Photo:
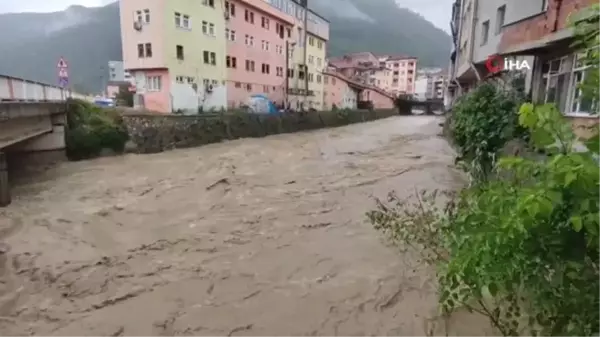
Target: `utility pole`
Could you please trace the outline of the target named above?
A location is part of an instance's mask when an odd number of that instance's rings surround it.
[[[304,53],[303,57],[304,61],[305,85],[305,105],[308,99],[309,79],[307,61],[308,35],[308,10],[309,12],[308,5],[308,0],[300,0],[303,4],[305,12],[304,11],[304,16],[303,20],[304,24]]]
[[[294,48],[296,44],[295,42],[290,42],[286,39],[285,48],[285,73],[284,75],[285,81],[284,85],[285,89],[284,98],[285,96],[285,105],[286,103],[285,109],[288,109],[289,99],[289,71],[290,61],[289,61],[293,54]]]
[[[285,48],[285,56],[284,54],[285,60],[284,81],[285,81],[284,86],[284,111],[288,111],[289,97],[289,61],[290,55],[289,46],[290,42],[286,39]]]

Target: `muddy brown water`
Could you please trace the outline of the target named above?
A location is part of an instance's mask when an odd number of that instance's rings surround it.
[[[10,250],[0,256],[0,335],[416,335],[431,334],[478,335],[490,333],[485,318],[462,313],[447,320],[437,318],[435,284],[432,271],[411,254],[390,247],[365,219],[364,213],[373,208],[372,196],[384,196],[393,188],[401,195],[413,194],[414,188],[449,189],[462,185],[460,174],[452,167],[453,151],[438,135],[441,131],[436,116],[398,117],[334,129],[234,141],[151,155],[130,155],[62,164],[15,188],[13,204],[0,211],[0,236]]]

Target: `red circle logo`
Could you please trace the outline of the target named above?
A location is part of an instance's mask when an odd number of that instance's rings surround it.
[[[486,59],[485,65],[489,73],[496,73],[503,70],[504,64],[503,58],[498,55],[490,55],[492,56],[488,56],[487,61]]]

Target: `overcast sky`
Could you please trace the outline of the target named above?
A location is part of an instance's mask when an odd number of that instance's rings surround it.
[[[62,10],[71,5],[76,4],[87,6],[99,6],[115,1],[113,0],[0,0],[0,13],[11,12],[49,12]],[[419,13],[438,27],[448,31],[449,19],[451,11],[451,4],[453,0],[396,0],[401,6],[409,8]]]

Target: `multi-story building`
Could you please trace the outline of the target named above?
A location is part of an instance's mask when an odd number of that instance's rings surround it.
[[[352,79],[343,74],[340,69],[333,67],[328,67],[324,74],[324,109],[328,110],[336,108],[341,109],[355,109],[363,104],[369,103],[372,108],[379,109],[390,109],[394,107],[394,96],[382,89],[364,82],[359,78]]]
[[[135,79],[136,87],[136,105],[152,110],[167,112],[178,110],[193,111],[199,109],[220,109],[226,107],[226,69],[225,60],[226,52],[225,31],[224,0],[204,0],[198,1],[176,0],[158,0],[150,2],[142,0],[122,0],[120,6],[123,56],[125,69],[129,71]]]
[[[287,34],[294,26],[294,17],[271,6],[264,1],[238,0],[230,0],[225,2],[227,21],[225,36],[227,40],[227,55],[225,60],[227,69],[227,98],[229,107],[236,107],[247,104],[250,95],[257,94],[263,94],[278,104],[283,105],[285,100],[286,82],[286,74],[285,70],[288,63],[286,59],[286,50],[294,43]]]
[[[547,0],[538,0],[522,2],[514,0],[456,0],[453,6],[451,22],[451,30],[455,44],[451,57],[451,63],[449,67],[449,89],[455,97],[467,91],[481,80],[498,74],[490,73],[485,64],[489,57],[499,54],[499,44],[506,26],[542,12]],[[517,58],[519,62],[525,61],[529,64],[533,64],[533,57],[521,57]],[[529,84],[531,77],[531,72],[522,73],[526,78],[525,82]]]
[[[327,41],[320,37],[311,33],[309,28],[307,48],[307,59],[309,88],[308,89],[311,94],[312,99],[309,102],[309,108],[313,108],[319,110],[323,110],[323,102],[324,86],[323,73],[326,68],[326,43]]]
[[[395,95],[407,94],[409,95],[414,93],[414,83],[416,78],[417,58],[404,55],[399,55],[395,56],[382,56],[378,58],[381,66],[385,67],[388,71],[385,79],[385,83],[389,83],[384,89]]]
[[[167,112],[177,110],[192,111],[218,109],[246,104],[251,95],[260,94],[279,104],[286,103],[295,108],[321,108],[323,99],[323,82],[322,73],[325,63],[326,44],[329,38],[329,22],[311,11],[306,12],[306,0],[156,0],[150,4],[141,0],[122,0],[120,5],[123,49],[125,67],[135,78],[138,104],[152,110]]]
[[[370,84],[371,82],[376,80],[376,72],[381,69],[377,57],[370,52],[362,52],[358,53],[348,54],[340,57],[330,58],[328,61],[328,65],[338,70],[337,72],[350,79],[366,84]]]
[[[292,41],[289,50],[288,90],[287,99],[288,104],[294,108],[312,108],[319,109],[323,104],[323,83],[317,83],[318,75],[322,75],[325,65],[326,44],[329,39],[329,22],[310,9],[307,14],[305,8],[307,0],[265,0],[283,12],[294,16],[294,27],[287,32]],[[323,67],[318,66],[318,59],[322,59]],[[313,41],[313,45],[309,45],[309,41]],[[308,63],[312,60],[313,64]]]
[[[451,55],[448,92],[454,98],[467,91],[481,80],[491,75],[484,65],[489,55],[497,55],[525,60],[534,67],[525,73],[524,90],[530,92],[533,100],[539,102],[554,102],[565,115],[574,119],[577,124],[597,124],[598,118],[590,114],[598,108],[592,101],[582,98],[578,85],[584,77],[586,66],[581,65],[572,49],[573,31],[569,26],[569,16],[594,4],[597,0],[530,0],[526,1],[510,0],[456,0],[454,4],[451,26],[456,48]]]
[[[346,77],[363,82],[367,84],[376,86],[396,96],[402,94],[412,94],[414,91],[414,83],[416,76],[417,58],[402,55],[398,56],[376,56],[369,52],[362,52],[345,55],[341,57],[330,59],[329,64],[337,68]]]
[[[580,85],[584,80],[592,66],[582,61],[585,51],[573,50],[574,32],[571,26],[578,17],[584,19],[592,15],[590,6],[599,3],[595,0],[530,0],[526,9],[531,15],[523,17],[521,5],[511,0],[506,3],[506,22],[503,26],[503,32],[498,45],[498,51],[501,55],[535,58],[531,79],[531,97],[534,102],[545,103],[555,103],[558,108],[565,116],[571,120],[577,134],[586,137],[594,134],[592,130],[599,122],[598,116],[599,106],[598,98],[587,97],[583,95]]]
[[[125,70],[123,61],[108,61],[108,81],[129,82],[133,80],[132,76],[129,72]]]
[[[443,99],[444,91],[447,84],[446,75],[447,71],[443,70],[439,70],[436,72],[420,72],[417,76],[414,87],[414,91],[413,96],[419,100],[438,99]]]

